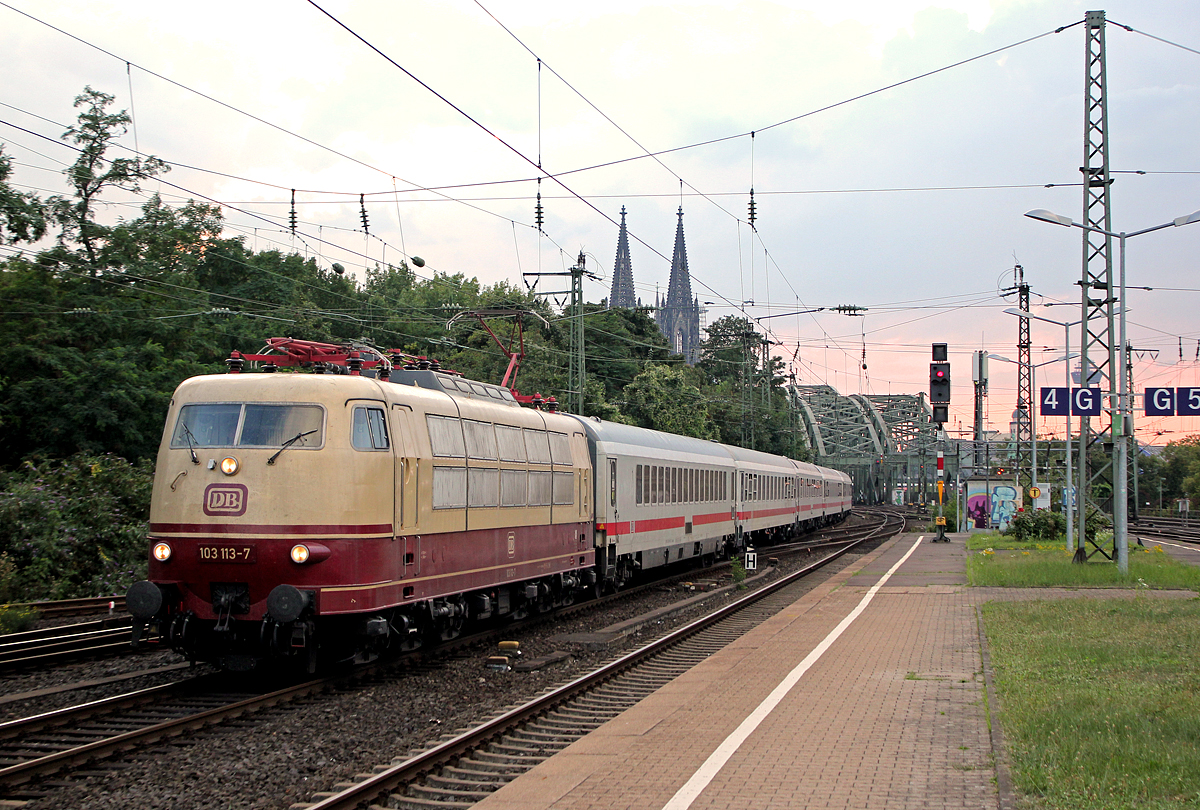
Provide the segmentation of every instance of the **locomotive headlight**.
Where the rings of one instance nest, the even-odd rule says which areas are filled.
[[[172,551],[168,543],[160,542],[154,545],[152,549],[152,554],[155,559],[160,562],[166,562],[171,558]]]
[[[233,457],[224,457],[220,463],[220,470],[229,477],[237,473],[240,467],[239,461]]]
[[[297,564],[316,564],[330,557],[331,549],[324,544],[312,542],[293,545],[289,552],[290,559]]]

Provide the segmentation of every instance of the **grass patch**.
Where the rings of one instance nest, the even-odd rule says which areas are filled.
[[[1061,546],[1056,550],[1026,546],[1024,551],[989,549],[967,556],[967,574],[969,584],[976,586],[1009,587],[1113,587],[1200,590],[1200,568],[1176,561],[1164,553],[1160,545],[1144,549],[1131,547],[1129,555],[1129,574],[1122,577],[1114,563],[1104,561],[1076,564],[1072,562],[1072,555]]]
[[[977,532],[968,535],[966,539],[966,549],[980,551],[990,548],[997,550],[1006,549],[1032,550],[1037,548],[1058,549],[1065,549],[1065,540],[1054,543],[1042,543],[1038,545],[1030,542],[1018,540],[1012,537],[995,532]]]
[[[1200,807],[1200,612],[1200,600],[1140,599],[1113,601],[1088,599],[1045,602],[985,604],[983,615],[1002,708],[1002,721],[1012,759],[1014,784],[1032,807],[1059,810],[1177,810]]]

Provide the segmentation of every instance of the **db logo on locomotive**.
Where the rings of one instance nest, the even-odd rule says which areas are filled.
[[[246,486],[241,484],[210,484],[204,491],[203,511],[206,515],[215,516],[242,516],[246,510],[248,491]]]

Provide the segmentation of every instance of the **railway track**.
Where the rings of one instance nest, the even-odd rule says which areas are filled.
[[[0,675],[15,671],[47,667],[80,660],[140,653],[131,647],[131,618],[126,616],[10,634],[0,637]]]
[[[271,692],[249,693],[221,688],[223,676],[201,676],[86,704],[0,724],[0,785],[9,791],[34,779],[84,765],[115,753],[184,734],[253,711],[318,692],[330,687],[328,679],[307,682]]]
[[[1200,528],[1186,528],[1182,524],[1159,526],[1140,524],[1131,524],[1129,529],[1131,536],[1150,540],[1159,539],[1175,541],[1189,544],[1200,545]]]
[[[842,547],[813,563],[588,674],[398,764],[355,783],[338,785],[340,792],[323,796],[307,810],[349,810],[365,805],[422,810],[433,808],[466,808],[633,705],[796,600],[795,586],[807,575],[869,539],[890,536],[903,530],[903,516],[885,514],[876,527],[862,532],[861,538],[841,542]]]
[[[112,614],[124,613],[125,607],[124,595],[47,601],[39,601],[23,603],[13,603],[10,607],[19,609],[36,611],[40,617],[46,619],[88,615],[105,612]]]
[[[259,693],[230,690],[227,676],[206,675],[15,721],[0,724],[0,788],[11,798],[20,798],[22,786],[49,775],[77,768],[117,753],[140,748],[280,704],[385,675],[390,670],[416,665],[429,656],[428,651],[338,675],[310,680]],[[746,630],[714,631],[689,654],[672,653],[645,673],[625,683],[626,697],[616,700],[602,693],[591,701],[624,707],[646,695],[711,652],[712,639],[733,632],[723,643]],[[893,532],[901,528],[899,517],[886,515],[870,519],[865,525],[828,530],[814,540],[770,548],[772,556],[835,547],[840,548],[804,570],[812,570],[890,527]],[[547,723],[586,730],[604,714],[595,714],[597,707],[585,703]],[[512,629],[481,632],[434,649],[436,655],[484,644],[490,644]],[[558,611],[549,619],[607,604],[605,599],[626,597],[624,593]],[[115,643],[128,647],[128,621],[110,631],[124,636]],[[66,639],[78,625],[59,629]],[[647,588],[663,587],[660,582],[646,584]],[[763,587],[774,591],[778,584]],[[762,619],[752,619],[750,627]]]

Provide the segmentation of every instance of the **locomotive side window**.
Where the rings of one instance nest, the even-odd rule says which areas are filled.
[[[530,471],[528,475],[529,491],[529,506],[548,506],[551,502],[551,476],[550,472]]]
[[[466,507],[467,471],[465,467],[453,467],[435,466],[433,470],[432,485],[433,490],[432,497],[434,509],[460,509]]]
[[[521,429],[497,424],[496,429],[496,437],[501,461],[518,462],[525,462],[527,458],[525,445]]]
[[[526,506],[528,497],[528,473],[524,470],[518,470],[502,469],[500,473],[500,502],[502,506]]]
[[[529,462],[541,464],[551,464],[550,450],[546,431],[526,429],[524,431],[527,454]]]
[[[610,460],[610,502],[612,506],[616,506],[617,502],[617,462],[615,458]]]
[[[300,405],[219,403],[221,404],[191,404],[182,407],[171,441],[171,447],[277,447],[300,434],[306,434],[292,446],[297,449],[320,447],[323,443],[322,430],[325,412],[319,405]]]
[[[553,503],[556,505],[569,505],[574,503],[574,474],[570,472],[553,472]]]
[[[460,420],[453,417],[438,416],[430,414],[426,416],[432,450],[435,457],[460,458],[465,457],[465,447]]]
[[[499,504],[499,470],[492,468],[469,468],[467,483],[468,507],[493,507]]]
[[[379,408],[358,406],[354,408],[352,422],[352,446],[359,450],[389,450],[389,442],[384,411]]]
[[[569,443],[566,434],[552,432],[548,434],[552,460],[554,464],[561,465],[570,465],[572,462]]]
[[[470,458],[484,460],[497,460],[497,446],[496,437],[491,423],[464,419],[463,423],[467,453]]]

